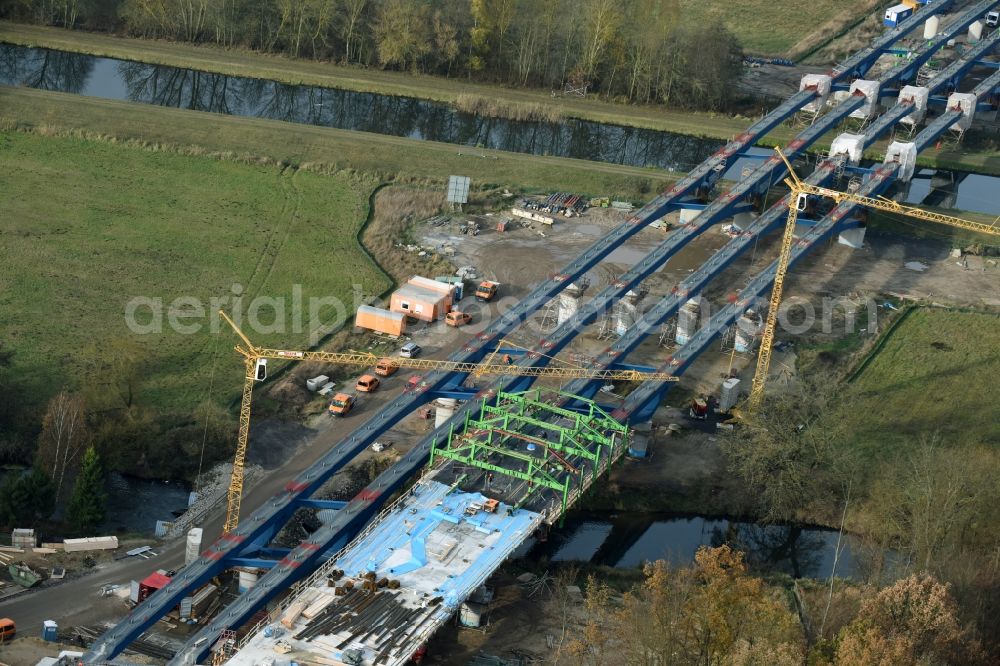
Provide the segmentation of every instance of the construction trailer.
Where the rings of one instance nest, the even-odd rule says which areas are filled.
[[[408,284],[434,291],[439,293],[446,297],[447,301],[447,306],[449,310],[456,300],[455,295],[455,286],[451,284],[434,279],[427,278],[420,276],[414,276],[406,283]]]
[[[396,336],[402,336],[406,329],[406,320],[404,314],[370,306],[363,305],[358,308],[356,315],[355,326],[380,333]]]
[[[452,307],[454,286],[423,278],[414,277],[391,295],[389,310],[422,321],[432,322],[443,318]]]
[[[463,278],[456,276],[439,276],[434,278],[437,282],[445,283],[452,286],[453,290],[453,304],[462,300],[464,296],[464,282]]]
[[[887,8],[885,12],[883,21],[884,25],[894,28],[908,18],[913,14],[913,8],[905,3],[901,3]]]
[[[137,602],[141,603],[152,594],[166,586],[170,582],[171,578],[162,571],[156,571],[149,575],[138,584],[138,595]]]

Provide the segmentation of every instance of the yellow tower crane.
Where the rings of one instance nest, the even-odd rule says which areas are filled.
[[[781,302],[785,276],[788,270],[798,212],[805,209],[807,195],[830,198],[837,204],[848,202],[872,209],[899,214],[981,233],[1000,236],[1000,217],[991,224],[980,223],[904,205],[885,198],[874,198],[814,185],[803,181],[798,177],[786,156],[776,147],[776,151],[786,165],[790,176],[783,181],[792,190],[789,197],[788,214],[782,238],[780,251],[765,325],[762,336],[757,363],[746,405],[747,411],[754,412],[762,402],[769,370],[778,313]]]
[[[302,351],[257,347],[223,310],[218,313],[232,328],[243,344],[235,345],[235,350],[244,358],[245,374],[239,420],[239,432],[228,496],[228,506],[224,532],[229,533],[238,526],[251,412],[251,398],[254,383],[266,379],[266,360],[271,359],[290,361],[318,361],[340,365],[369,366],[378,362],[380,357],[371,353],[352,352]],[[612,370],[587,368],[575,366],[529,367],[492,362],[496,355],[495,350],[484,363],[471,363],[429,359],[391,358],[391,364],[399,368],[467,373],[477,376],[484,374],[511,376],[545,377],[568,380],[577,379],[592,379],[638,381],[677,381],[677,377],[667,373],[649,372],[627,369]]]

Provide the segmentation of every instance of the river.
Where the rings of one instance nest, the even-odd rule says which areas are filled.
[[[420,99],[313,86],[299,86],[270,81],[37,48],[31,48],[0,44],[0,83],[179,108],[300,123],[531,154],[558,156],[675,170],[687,170],[724,144],[720,140],[699,138],[673,133],[572,119],[559,122],[513,120],[484,117],[460,111],[449,105]]]
[[[558,562],[577,561],[623,568],[640,566],[644,562],[662,559],[677,567],[692,563],[698,547],[728,544],[744,553],[749,569],[759,572],[781,572],[797,578],[827,579],[834,570],[835,558],[837,577],[866,580],[877,567],[880,553],[854,535],[845,534],[840,544],[840,554],[837,558],[838,532],[821,527],[761,524],[743,521],[701,517],[682,517],[664,514],[583,514],[571,514],[563,528],[552,528],[548,541],[536,544],[527,554],[528,559]]]
[[[547,155],[685,172],[725,144],[721,141],[668,132],[574,119],[556,122],[517,120],[485,117],[459,111],[450,105],[408,97],[350,91],[327,87],[292,85],[279,82],[46,49],[0,44],[0,84],[72,93],[101,98],[330,127],[538,155]],[[993,194],[1000,185],[1000,179],[989,176],[922,170],[914,181],[906,200],[912,203],[1000,214],[1000,203]],[[744,157],[731,162],[723,178],[738,179],[743,169],[772,153],[768,149],[754,148]]]
[[[113,472],[109,476],[106,488],[107,492],[106,517],[103,528],[110,533],[132,532],[147,535],[152,535],[158,520],[171,521],[175,518],[174,513],[185,509],[188,505],[189,489],[184,483],[144,479]]]

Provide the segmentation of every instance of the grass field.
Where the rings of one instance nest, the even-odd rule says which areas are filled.
[[[1000,446],[1000,406],[989,397],[989,387],[995,384],[1000,367],[1000,317],[992,314],[948,310],[941,308],[918,308],[896,327],[854,382],[845,389],[851,397],[861,397],[867,417],[851,419],[857,424],[852,439],[866,461],[885,461],[912,448],[920,437],[939,433],[946,445],[953,447],[976,445]]]
[[[212,394],[223,405],[240,391],[242,369],[232,347],[235,339],[231,332],[209,333],[207,316],[181,322],[203,324],[201,332],[185,336],[171,330],[165,309],[178,297],[192,297],[209,309],[211,298],[232,297],[232,284],[243,285],[245,310],[254,296],[286,298],[287,333],[255,334],[256,342],[298,346],[307,344],[308,323],[301,332],[291,328],[292,285],[301,284],[303,303],[313,296],[335,296],[350,302],[352,284],[360,284],[366,294],[379,294],[389,286],[389,280],[360,249],[356,235],[366,216],[373,181],[128,147],[112,143],[5,131],[0,134],[0,204],[4,208],[0,226],[4,258],[0,281],[0,307],[4,322],[0,339],[15,351],[15,371],[31,378],[32,398],[40,403],[61,387],[100,386],[103,377],[88,363],[95,358],[99,368],[121,354],[139,356],[143,370],[138,402],[157,411],[189,410]],[[125,324],[125,305],[134,295],[163,300],[163,334],[134,335]],[[266,306],[259,315],[263,323],[271,322],[273,310]],[[151,322],[150,309],[142,308],[138,320]]]
[[[151,40],[131,39],[86,32],[0,22],[0,41],[243,76],[257,77],[284,82],[408,96],[457,104],[462,96],[527,109],[542,109],[562,116],[727,140],[744,131],[753,119],[718,114],[683,112],[657,107],[614,104],[595,99],[552,98],[546,91],[508,88],[453,79],[343,66],[242,51]],[[348,132],[312,127],[280,130],[282,138],[291,140],[292,150],[254,130],[255,142],[241,141],[238,134],[232,147],[215,140],[214,133],[192,131],[172,120],[163,131],[133,119],[144,114],[162,119],[161,111],[128,111],[113,102],[104,107],[101,100],[66,102],[42,93],[33,95],[0,87],[0,115],[30,124],[46,123],[65,128],[80,128],[118,136],[126,136],[178,143],[189,139],[214,150],[250,150],[256,154],[291,154],[297,146],[299,154],[321,154],[310,159],[349,161],[353,168],[424,174],[444,159],[442,153],[452,153],[447,163],[469,169],[472,159],[453,146],[429,144],[425,151],[389,149],[356,150],[359,140]],[[584,169],[655,178],[663,172],[541,157],[523,157],[497,164],[480,164],[477,173],[496,173],[495,182],[551,189],[555,181],[570,182]],[[918,158],[918,165],[1000,175],[1000,151],[964,146],[927,151]],[[739,16],[747,31],[757,30],[763,36],[781,34],[770,27],[776,5],[753,0],[730,15]],[[593,174],[598,187],[560,185],[565,188],[589,192],[611,191],[615,178]],[[785,143],[797,133],[785,124],[770,132],[763,144]],[[703,6],[692,4],[687,11],[718,14],[721,4],[714,1]],[[888,142],[880,140],[865,154],[868,159],[882,159]],[[824,151],[842,130],[836,128],[818,141],[813,148]],[[214,127],[265,128],[250,118],[248,124],[199,123]],[[381,137],[370,142],[398,146],[393,137]],[[800,12],[792,18],[782,20],[807,22],[808,12]],[[475,151],[493,157],[511,155],[492,151]],[[864,0],[856,0],[851,6],[871,4]],[[77,106],[84,112],[76,119]],[[245,145],[261,145],[259,151]]]
[[[777,2],[765,0],[744,0],[734,3],[721,0],[681,0],[681,7],[686,17],[701,22],[722,23],[739,38],[746,52],[758,55],[772,55],[792,58],[839,32],[843,27],[855,21],[860,14],[872,12],[879,3],[875,0],[794,0],[790,2]]]
[[[259,156],[299,164],[320,164],[334,168],[355,170],[387,177],[445,183],[450,174],[469,175],[477,188],[490,184],[538,191],[569,190],[594,195],[609,195],[633,198],[649,194],[650,187],[659,191],[678,176],[674,172],[573,159],[526,155],[493,150],[474,149],[449,144],[269,120],[231,116],[85,97],[70,94],[0,86],[0,124],[33,129],[79,130],[124,139],[182,147],[196,147],[197,151]]]

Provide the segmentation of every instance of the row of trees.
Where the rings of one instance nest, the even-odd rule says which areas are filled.
[[[879,551],[892,551],[892,561],[873,573],[878,577],[909,572],[928,573],[950,584],[964,619],[974,623],[984,644],[993,647],[992,658],[1000,659],[1000,630],[994,620],[1000,601],[1000,534],[993,528],[1000,517],[1000,490],[995,481],[995,470],[1000,468],[1000,453],[987,447],[966,447],[956,450],[934,433],[915,438],[910,449],[876,464],[856,446],[854,435],[871,416],[864,403],[843,394],[834,395],[835,388],[805,380],[801,392],[766,401],[764,406],[725,447],[731,471],[743,481],[759,515],[766,520],[840,522],[865,535]]]
[[[8,477],[0,487],[0,527],[7,529],[38,526],[50,518],[59,504],[57,485],[41,467],[36,465],[26,474]],[[65,505],[65,522],[72,533],[90,534],[104,522],[106,497],[104,472],[99,456],[93,447],[89,447],[84,454],[72,486],[72,490]]]
[[[882,589],[854,588],[861,596],[837,625],[833,640],[810,644],[803,628],[810,620],[803,609],[801,620],[786,592],[747,572],[741,553],[724,547],[699,549],[691,566],[671,570],[663,560],[645,565],[643,583],[618,598],[607,585],[590,576],[586,589],[586,623],[582,631],[566,632],[556,651],[555,662],[598,666],[606,664],[645,664],[755,666],[797,666],[804,663],[835,666],[868,666],[874,664],[979,664],[988,659],[977,642],[963,625],[949,587],[928,575],[910,575]]]
[[[732,84],[740,69],[740,47],[735,37],[720,24],[697,24],[683,19],[676,0],[346,0],[14,0],[0,14],[45,24],[118,31],[137,36],[241,47],[346,63],[554,89],[588,84],[591,90],[610,98],[688,108],[721,109],[731,101]]]
[[[85,402],[81,396],[61,391],[48,402],[34,457],[34,463],[30,473],[8,479],[0,491],[0,523],[12,527],[35,526],[51,517],[58,507],[64,508],[64,518],[70,530],[81,533],[90,533],[105,520],[105,471],[95,446]]]

